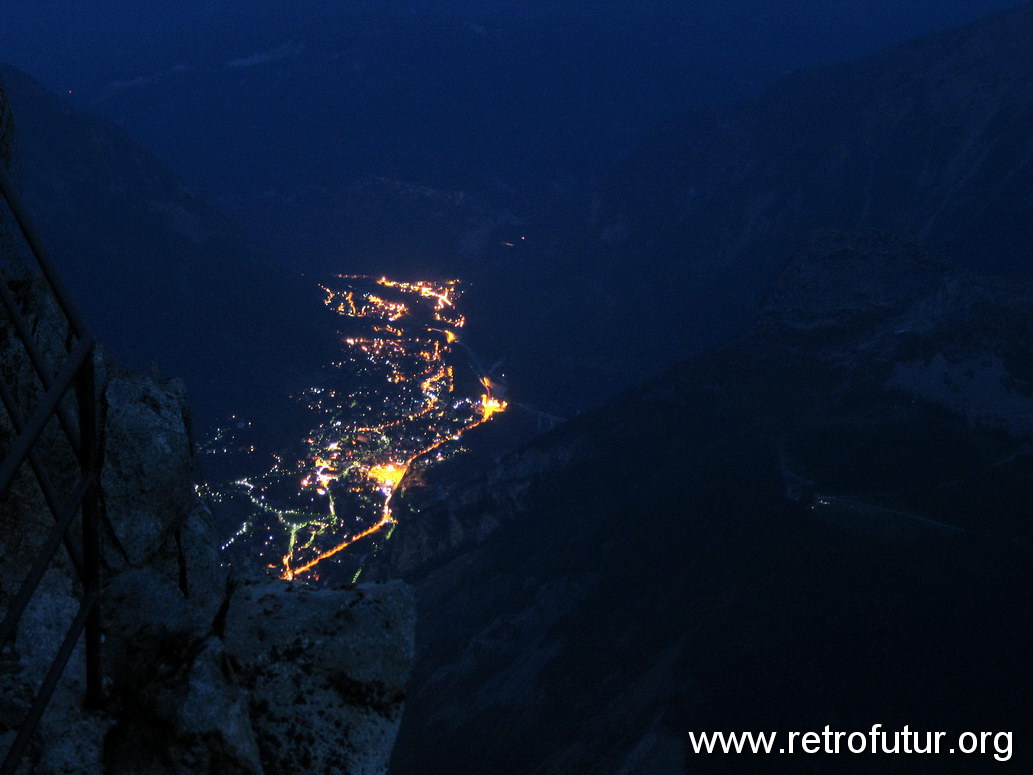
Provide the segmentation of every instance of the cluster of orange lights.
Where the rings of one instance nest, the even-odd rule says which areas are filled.
[[[341,340],[363,364],[359,370],[379,370],[385,374],[380,384],[414,397],[420,402],[407,409],[404,402],[367,398],[370,406],[381,406],[376,422],[349,422],[339,428],[322,428],[306,439],[312,450],[299,480],[300,490],[314,491],[326,500],[332,523],[339,517],[335,510],[334,487],[346,482],[351,492],[366,492],[365,497],[381,500],[372,524],[335,540],[334,544],[319,551],[314,531],[306,541],[294,542],[299,529],[321,523],[311,519],[303,524],[280,519],[292,531],[289,547],[281,562],[281,578],[290,580],[313,574],[320,563],[337,555],[350,546],[395,524],[391,502],[414,464],[431,460],[430,454],[458,441],[462,435],[507,409],[507,403],[494,395],[489,378],[480,376],[483,391],[478,399],[457,397],[451,345],[458,341],[457,331],[466,321],[454,308],[460,292],[458,282],[407,282],[343,275],[339,278],[351,281],[345,291],[321,286],[327,295],[324,303],[337,314],[370,321],[374,337],[351,336]],[[428,304],[432,325],[418,323],[413,313],[420,304]],[[405,301],[387,298],[369,291],[369,284],[377,285]],[[330,445],[319,440],[335,437]]]
[[[391,463],[373,465],[367,469],[367,473],[370,478],[383,488],[388,490],[392,490],[397,487],[407,472],[407,466],[403,463],[397,464]]]

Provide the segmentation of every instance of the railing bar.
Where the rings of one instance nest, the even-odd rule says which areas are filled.
[[[48,421],[85,360],[92,357],[93,341],[89,339],[80,339],[63,365],[54,383],[37,406],[20,434],[0,465],[0,495],[5,494],[17,470]]]
[[[70,297],[47,255],[10,178],[4,168],[0,164],[0,189],[29,247],[33,253],[60,306],[68,319],[75,334],[81,339],[89,339],[89,333]]]
[[[0,299],[7,310],[31,363],[43,385],[44,391],[49,390],[53,381],[39,353],[32,340],[32,336],[23,316],[18,309],[16,300],[5,282],[0,279]],[[59,420],[69,441],[75,448],[77,456],[80,452],[79,447],[79,434],[74,424],[63,407],[59,405],[57,411]]]
[[[29,449],[28,458],[49,509],[56,520],[62,511],[60,502],[46,468],[43,464],[35,447]],[[4,404],[16,434],[20,433],[23,426],[23,421],[14,404],[13,397],[4,380],[0,376],[0,401]],[[70,559],[80,579],[84,581],[83,570],[83,562],[78,547],[69,537],[66,532],[63,540]]]
[[[84,475],[65,510],[50,530],[33,563],[12,601],[9,609],[0,625],[0,648],[6,645],[13,636],[30,598],[35,591],[47,569],[59,544],[66,534],[77,512],[92,484],[92,476]]]
[[[0,768],[0,775],[14,775],[17,767],[45,710],[83,629],[88,619],[96,606],[99,596],[95,593],[85,598],[48,671],[25,719]]]
[[[16,300],[5,280],[0,280],[0,296],[45,393],[23,423],[14,396],[0,377],[3,400],[17,435],[0,464],[0,497],[7,494],[22,463],[28,458],[55,522],[0,626],[0,647],[14,638],[17,626],[60,544],[64,541],[84,587],[83,603],[51,663],[30,708],[0,767],[0,775],[14,775],[81,635],[85,629],[86,705],[99,706],[102,694],[100,639],[100,556],[97,491],[102,460],[97,425],[94,354],[95,344],[47,254],[10,178],[0,164],[0,190],[26,242],[67,321],[70,336],[77,339],[53,380]],[[70,502],[61,510],[57,493],[34,446],[54,414],[75,450],[82,475]],[[69,526],[82,509],[82,557],[80,561],[68,537]],[[74,381],[77,395],[78,423],[73,423],[61,402]]]
[[[79,372],[77,384],[77,395],[81,444],[80,459],[87,485],[82,504],[83,587],[86,597],[98,595],[100,590],[100,552],[97,491],[102,461],[97,426],[95,371],[95,361],[90,357]],[[85,621],[86,703],[88,707],[99,708],[102,701],[101,648],[100,615],[99,606]]]

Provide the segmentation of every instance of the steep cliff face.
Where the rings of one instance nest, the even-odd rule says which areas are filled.
[[[945,407],[982,424],[999,427],[1018,437],[1033,433],[1033,370],[1028,359],[1033,332],[1033,286],[1028,282],[951,269],[920,244],[877,233],[832,234],[816,239],[797,255],[782,272],[760,314],[759,325],[785,331],[832,362],[859,373],[879,375],[888,389],[900,389]]]
[[[1033,540],[1028,482],[1033,471],[1028,422],[1033,406],[1029,377],[1031,289],[948,271],[930,251],[914,242],[872,233],[826,235],[807,246],[785,267],[754,326],[733,345],[690,361],[590,415],[583,415],[500,464],[486,479],[402,522],[382,559],[396,561],[416,587],[421,623],[412,693],[393,763],[393,772],[627,773],[742,772],[743,760],[691,756],[687,736],[689,730],[864,729],[876,722],[915,729],[1019,729],[1030,720],[1028,673],[1020,657],[1033,645],[1028,548]],[[862,772],[870,764],[843,757],[821,761],[822,772]],[[452,538],[428,549],[424,526],[447,525]],[[949,761],[958,771],[985,772],[985,758]],[[776,757],[747,763],[752,771],[785,771]],[[879,761],[886,772],[911,771],[912,761]],[[496,495],[485,498],[489,480],[499,483]],[[518,474],[536,456],[545,464]]]
[[[1033,87],[1025,75],[1033,65],[1033,56],[1025,42],[1033,32],[1033,3],[1012,11],[888,50],[854,62],[791,76],[761,98],[715,117],[673,127],[627,169],[630,196],[615,194],[602,220],[625,216],[631,237],[641,236],[666,219],[669,224],[654,242],[678,247],[688,267],[748,269],[794,247],[811,229],[877,228],[909,236],[968,263],[998,270],[1024,269],[1031,227],[1024,215],[1033,195],[1029,182],[1033,152],[1025,127],[1033,110]],[[654,194],[663,191],[662,213],[656,211]]]
[[[556,352],[578,352],[579,381],[620,379],[607,368],[611,352],[621,352],[628,362],[654,369],[671,363],[671,353],[685,354],[742,330],[790,252],[817,230],[870,228],[905,235],[940,251],[947,259],[998,272],[1028,274],[1028,249],[1033,233],[1028,213],[1033,201],[1033,144],[1026,129],[1033,115],[1032,54],[1027,42],[1033,34],[1033,4],[956,29],[898,46],[854,62],[789,76],[758,100],[668,124],[598,192],[589,225],[566,244],[564,267],[543,266],[554,292],[540,299],[544,336],[560,338]]]
[[[76,652],[37,735],[29,758],[38,773],[273,773],[295,769],[371,774],[385,771],[398,724],[413,650],[413,605],[409,589],[400,583],[319,590],[296,588],[284,582],[236,586],[220,566],[217,535],[208,508],[193,494],[194,463],[183,384],[129,373],[101,355],[98,362],[104,434],[104,465],[102,476],[104,592],[102,602],[106,706],[95,714],[83,710],[83,656]],[[79,603],[75,572],[60,553],[28,607],[12,649],[3,652],[0,746],[5,752]],[[49,526],[47,511],[29,470],[24,470],[0,510],[0,602],[6,610]],[[64,331],[38,280],[3,276],[26,311],[38,344],[53,366],[63,353]],[[0,319],[0,368],[25,411],[41,394],[7,319]],[[77,468],[58,428],[49,428],[40,446],[41,456],[64,487],[73,486],[58,474]],[[15,436],[5,414],[0,423],[0,449],[7,449]]]

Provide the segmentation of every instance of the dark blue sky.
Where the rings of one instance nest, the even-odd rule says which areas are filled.
[[[257,45],[276,32],[287,33],[313,19],[354,15],[445,16],[473,20],[525,17],[546,25],[560,17],[579,19],[589,25],[646,26],[658,19],[656,35],[666,35],[674,18],[678,33],[702,57],[753,62],[767,70],[779,71],[857,55],[891,43],[1022,4],[1013,0],[911,0],[905,3],[880,0],[664,0],[577,2],[494,0],[379,0],[372,2],[309,0],[287,3],[276,0],[186,0],[165,4],[143,4],[126,0],[97,0],[86,4],[77,0],[7,0],[4,4],[4,30],[0,37],[0,57],[34,74],[53,89],[96,88],[99,79],[128,79],[142,75],[134,69],[152,64],[149,59],[189,65],[206,55],[222,55],[229,29],[242,47],[251,39]]]

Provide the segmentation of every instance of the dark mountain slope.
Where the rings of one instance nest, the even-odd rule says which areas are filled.
[[[164,373],[185,377],[200,408],[239,409],[267,385],[280,382],[283,375],[267,365],[292,355],[312,324],[306,308],[318,313],[319,292],[274,267],[231,221],[192,194],[176,176],[114,126],[74,110],[20,71],[4,66],[0,69],[14,122],[11,170],[47,247],[97,335],[116,356],[138,367],[156,363]],[[291,327],[281,324],[289,316]]]
[[[586,368],[613,380],[622,372],[607,365],[615,351],[651,368],[742,326],[788,253],[814,230],[872,228],[906,234],[970,265],[1028,273],[1028,247],[1033,238],[1033,136],[1027,131],[1033,118],[1033,5],[1026,6],[851,63],[789,77],[762,98],[735,109],[671,125],[599,192],[589,232],[570,241],[568,255],[580,258],[574,273],[550,261],[554,294],[545,325],[563,338],[555,347],[561,353],[569,342],[578,342]]]
[[[399,571],[416,583],[420,610],[419,663],[394,762],[395,773],[648,773],[784,771],[869,772],[873,762],[862,757],[740,759],[689,755],[688,730],[862,730],[875,723],[921,730],[1019,730],[1029,727],[1032,688],[1025,656],[1033,645],[1030,478],[1033,474],[1030,290],[948,272],[926,250],[906,241],[866,234],[824,238],[796,256],[752,331],[732,346],[684,365],[508,458],[490,476],[406,517],[380,560],[386,576]],[[878,759],[883,772],[986,772],[992,758]]]
[[[790,69],[851,56],[1015,4],[1017,0],[914,0],[905,7],[873,0],[858,2],[739,0],[735,2],[646,0],[636,3],[419,2],[181,3],[143,16],[119,1],[83,11],[65,4],[8,0],[8,30],[0,55],[42,78],[45,83],[125,128],[183,175],[198,192],[300,262],[347,272],[341,262],[390,272],[396,248],[421,252],[468,278],[477,266],[455,255],[461,236],[497,227],[491,215],[425,202],[430,214],[408,213],[385,224],[369,218],[340,217],[358,204],[351,189],[367,176],[384,177],[441,192],[462,192],[481,209],[518,214],[538,238],[554,228],[569,197],[582,201],[586,184],[632,148],[653,123],[696,105],[752,95]],[[375,203],[386,211],[393,207],[389,195]],[[492,247],[509,240],[500,228]],[[365,201],[381,192],[365,190]]]

